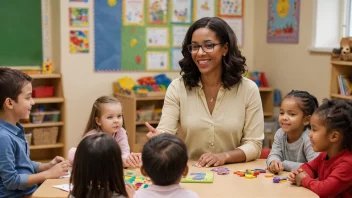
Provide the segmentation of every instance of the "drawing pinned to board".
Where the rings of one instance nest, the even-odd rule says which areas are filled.
[[[70,53],[88,53],[89,51],[89,45],[88,34],[88,30],[80,31],[82,30],[71,30],[70,33],[70,45],[69,49]]]
[[[244,4],[243,0],[220,0],[219,5],[219,16],[222,17],[241,17],[243,16]]]
[[[71,2],[83,2],[88,3],[88,0],[68,0]]]
[[[168,39],[169,37],[168,28],[147,28],[146,33],[146,46],[149,47],[168,47],[169,45]]]
[[[108,0],[108,5],[111,7],[116,6],[117,2],[117,0]]]
[[[267,36],[267,43],[299,43],[299,38],[300,4],[300,0],[268,0],[268,13]]]
[[[244,27],[243,19],[241,18],[223,18],[223,20],[227,22],[230,27],[231,27],[235,34],[237,39],[237,43],[239,47],[243,47],[244,43],[244,36],[243,38],[244,32]]]
[[[190,26],[173,26],[172,32],[173,38],[173,47],[181,47],[182,44],[189,27]]]
[[[70,26],[73,27],[88,27],[89,23],[88,22],[88,8],[69,8],[69,16]]]
[[[172,18],[173,19],[171,19],[173,23],[191,23],[192,21],[192,1],[190,0],[172,0],[171,8]]]
[[[180,71],[181,69],[179,63],[180,60],[184,58],[183,56],[180,48],[173,48],[172,53],[172,70],[175,71]]]
[[[194,0],[194,11],[193,17],[194,15],[194,21],[195,21],[201,18],[206,17],[211,17],[215,16],[215,8],[214,10],[215,4],[215,0]]]
[[[137,25],[141,26],[144,25],[144,0],[124,0],[123,3],[123,12],[122,16],[123,20],[123,25]]]
[[[140,64],[142,60],[141,56],[139,55],[137,55],[135,59],[135,62],[138,64]]]
[[[132,48],[138,43],[137,39],[133,38],[135,39],[131,39],[130,44],[131,49]]]
[[[148,51],[146,55],[147,59],[147,68],[145,68],[149,71],[167,71],[168,69],[168,51]]]
[[[148,11],[149,9],[148,18],[148,23],[153,24],[163,24],[167,23],[168,14],[167,16],[168,9],[167,11],[168,5],[168,1],[166,0],[148,0]]]

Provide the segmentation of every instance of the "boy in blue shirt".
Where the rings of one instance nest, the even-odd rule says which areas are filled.
[[[29,157],[29,145],[25,139],[23,127],[18,123],[20,119],[28,118],[31,108],[34,104],[34,100],[32,98],[32,90],[31,77],[19,71],[8,68],[0,68],[0,198],[24,197],[29,196],[37,189],[38,184],[50,178],[57,178],[61,176],[67,175],[68,168],[68,164],[62,157],[56,156],[51,162],[43,164],[31,161]]]

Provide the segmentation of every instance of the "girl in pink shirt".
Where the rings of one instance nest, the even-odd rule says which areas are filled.
[[[99,132],[103,132],[112,136],[113,138],[118,144],[121,150],[122,155],[122,159],[125,167],[136,167],[140,166],[141,160],[141,153],[130,153],[130,148],[128,143],[128,139],[126,131],[123,127],[123,120],[122,105],[115,97],[107,96],[100,97],[94,102],[89,119],[84,133],[83,138],[95,134]],[[73,161],[76,150],[76,148],[70,148],[68,155],[68,159],[71,164],[73,164]]]

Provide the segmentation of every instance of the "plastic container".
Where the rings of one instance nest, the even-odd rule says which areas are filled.
[[[45,122],[58,122],[60,118],[60,111],[48,111],[44,112],[34,112],[30,114],[31,122],[35,124],[39,124]]]
[[[136,111],[137,117],[136,121],[149,121],[153,120],[153,110],[138,110]]]
[[[42,123],[45,115],[45,112],[34,112],[30,114],[30,117],[31,123],[38,124]]]
[[[52,86],[42,86],[44,87],[39,87],[33,88],[32,94],[33,98],[38,98],[53,97],[54,89],[54,87]]]

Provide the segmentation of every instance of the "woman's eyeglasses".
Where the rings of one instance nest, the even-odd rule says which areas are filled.
[[[212,52],[214,50],[214,46],[223,44],[221,43],[216,43],[218,44],[211,43],[207,43],[200,45],[192,43],[192,44],[187,45],[187,48],[190,53],[198,53],[198,52],[201,47],[203,51],[206,52]]]

